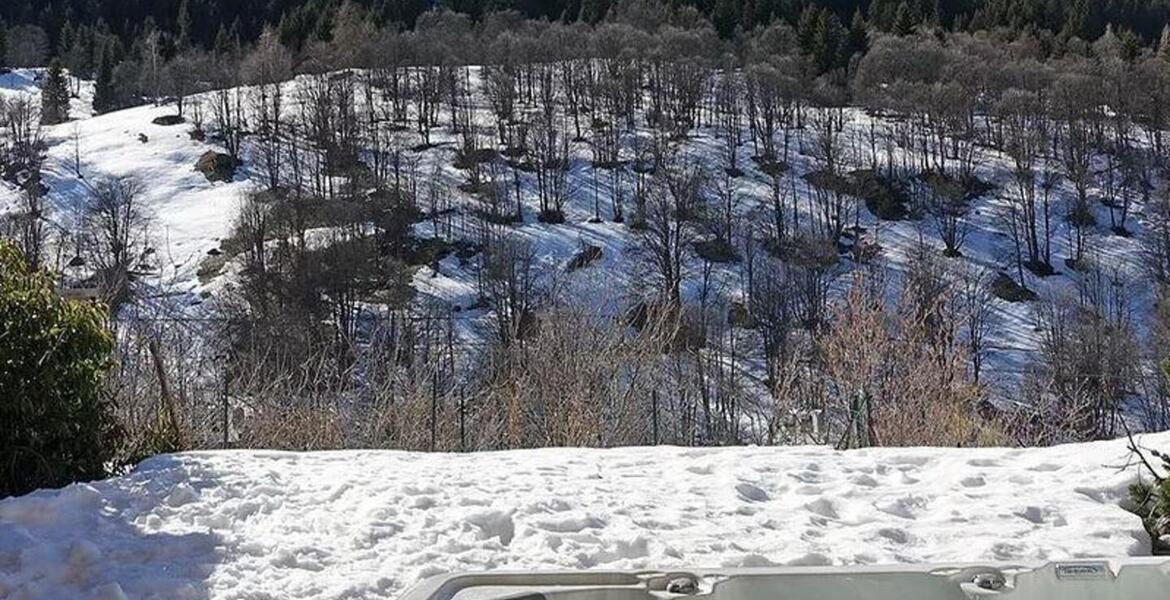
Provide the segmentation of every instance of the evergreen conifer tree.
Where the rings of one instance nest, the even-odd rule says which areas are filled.
[[[816,32],[814,39],[812,57],[820,73],[826,72],[844,64],[848,57],[844,45],[846,33],[838,18],[832,11],[822,10],[817,21]]]
[[[850,55],[859,54],[864,54],[868,49],[869,40],[868,35],[868,26],[860,10],[854,12],[848,34],[848,48]]]
[[[70,97],[69,88],[65,73],[60,61],[54,58],[50,64],[42,86],[41,103],[41,122],[45,125],[53,125],[63,123],[69,119],[69,107]]]
[[[230,30],[221,25],[216,37],[214,45],[214,53],[218,56],[231,56],[236,54],[240,48],[240,41],[237,33],[234,28]]]
[[[867,10],[867,15],[869,23],[879,30],[884,31],[889,31],[892,27],[893,13],[897,10],[893,0],[872,0]]]
[[[743,25],[742,18],[740,11],[741,3],[739,0],[717,0],[712,13],[712,21],[720,35],[725,38],[730,37],[734,31],[737,25]]]
[[[1065,12],[1065,22],[1061,34],[1065,37],[1076,37],[1087,40],[1090,38],[1088,29],[1089,21],[1089,8],[1087,4],[1087,0],[1074,0],[1067,8]]]
[[[797,40],[802,52],[810,55],[813,53],[816,42],[817,30],[820,19],[820,9],[810,4],[802,12],[797,23]]]
[[[71,21],[67,20],[60,31],[57,44],[57,57],[59,58],[68,54],[72,49],[76,41],[76,32]]]
[[[608,9],[607,3],[603,0],[582,0],[579,18],[580,21],[588,23],[596,23],[602,20],[605,16]]]
[[[112,110],[115,106],[113,83],[113,65],[112,52],[108,47],[100,52],[97,69],[93,105],[95,112],[102,113]]]
[[[914,19],[909,6],[906,2],[901,2],[897,8],[892,26],[892,32],[896,35],[901,36],[905,36],[913,33],[915,26]]]
[[[1134,62],[1140,54],[1142,45],[1141,41],[1133,31],[1126,29],[1121,32],[1119,36],[1121,44],[1121,52],[1123,60],[1129,63]]]

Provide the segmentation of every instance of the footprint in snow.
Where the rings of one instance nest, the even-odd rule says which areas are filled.
[[[687,471],[693,474],[700,475],[710,475],[713,471],[711,464],[705,464],[703,465],[693,465],[686,467]]]
[[[831,519],[839,519],[839,514],[837,508],[831,500],[825,498],[821,498],[804,505],[805,509],[819,516]]]
[[[742,500],[749,502],[764,502],[770,500],[767,492],[756,486],[745,482],[741,482],[735,486],[737,494]]]
[[[876,505],[877,509],[882,512],[914,521],[928,506],[928,501],[924,498],[913,496],[905,496],[890,503]]]
[[[855,485],[865,487],[875,487],[879,486],[879,481],[868,475],[863,474],[850,478],[850,482]]]
[[[885,528],[878,530],[877,534],[881,537],[897,544],[908,544],[911,540],[911,535],[903,529],[897,528]]]

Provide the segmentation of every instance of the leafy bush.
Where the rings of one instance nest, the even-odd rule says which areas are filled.
[[[1161,462],[1161,473],[1152,465],[1141,450],[1131,442],[1131,450],[1146,467],[1151,479],[1150,481],[1142,481],[1131,486],[1130,495],[1135,511],[1141,518],[1152,539],[1154,552],[1158,554],[1170,554],[1170,454],[1154,451],[1150,453],[1154,459]]]
[[[0,241],[0,424],[0,496],[23,494],[41,487],[58,487],[73,481],[103,477],[117,450],[120,434],[103,390],[103,381],[111,365],[113,341],[103,325],[100,311],[91,305],[64,300],[54,290],[52,278],[48,274],[31,270],[13,244]]]

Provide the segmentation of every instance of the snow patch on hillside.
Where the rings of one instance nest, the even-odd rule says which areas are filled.
[[[839,453],[823,447],[552,449],[459,455],[376,451],[293,453],[254,451],[188,453],[151,458],[127,476],[0,501],[0,598],[62,599],[172,598],[392,598],[423,577],[460,570],[712,567],[967,561],[1030,561],[1147,554],[1151,545],[1137,518],[1118,506],[1139,471],[1128,463],[1124,440],[1040,449],[871,449]],[[1170,432],[1144,437],[1145,446],[1170,447]]]
[[[243,192],[250,184],[242,173],[231,183],[213,183],[194,168],[200,157],[209,150],[223,150],[215,145],[190,139],[190,125],[155,125],[156,118],[175,114],[175,107],[143,106],[50,128],[46,137],[49,147],[43,175],[51,193],[55,216],[63,229],[74,232],[90,186],[105,177],[131,177],[143,186],[142,204],[151,223],[150,238],[158,256],[158,279],[182,291],[193,291],[201,285],[196,276],[200,262],[229,234]],[[78,153],[81,158],[79,175],[75,158]]]
[[[106,177],[131,177],[143,186],[142,207],[151,224],[149,235],[157,255],[151,268],[157,275],[155,280],[173,292],[195,292],[203,287],[196,275],[201,262],[229,232],[243,190],[248,187],[246,170],[232,183],[212,183],[193,168],[200,157],[209,150],[223,150],[218,145],[192,140],[186,124],[166,126],[152,123],[158,117],[175,115],[175,106],[144,106],[93,116],[93,81],[70,81],[75,95],[71,101],[70,122],[42,128],[47,148],[42,175],[49,192],[50,212],[48,218],[54,237],[64,245],[63,252],[71,252],[90,186]],[[39,103],[41,69],[19,69],[0,76],[0,98],[27,96]],[[0,181],[0,215],[18,210],[18,189]]]

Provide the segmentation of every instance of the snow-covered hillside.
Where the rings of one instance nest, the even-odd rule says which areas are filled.
[[[126,476],[0,501],[0,598],[41,599],[221,599],[392,599],[421,578],[449,571],[518,568],[610,568],[857,564],[944,561],[1044,561],[1073,557],[1142,555],[1151,547],[1138,519],[1118,506],[1139,470],[1127,460],[1126,442],[1120,440],[1042,449],[872,449],[840,453],[821,447],[554,449],[458,455],[363,451],[294,454],[257,451],[194,453],[153,457]],[[1170,447],[1170,433],[1143,437],[1143,446]]]
[[[214,146],[190,139],[188,127],[155,125],[151,122],[157,117],[174,114],[174,107],[143,106],[52,128],[47,138],[50,145],[44,176],[63,226],[71,227],[77,214],[70,212],[82,205],[89,184],[103,177],[132,177],[142,184],[145,204],[151,221],[150,233],[154,248],[160,253],[160,279],[178,286],[179,291],[190,291],[197,282],[195,275],[200,261],[229,233],[243,191],[247,186],[246,177],[231,183],[212,183],[193,168],[199,157]],[[73,159],[75,138],[82,158],[79,177]]]
[[[247,191],[264,189],[258,135],[245,136],[239,153],[242,164],[230,182],[212,182],[193,168],[203,153],[226,150],[216,139],[211,93],[187,99],[188,115],[202,102],[207,137],[193,136],[194,123],[154,124],[159,117],[176,115],[176,105],[144,106],[93,116],[75,106],[75,121],[45,129],[48,150],[43,173],[51,209],[47,217],[61,245],[55,257],[59,268],[73,256],[79,217],[92,184],[108,177],[132,177],[140,183],[150,237],[142,278],[147,315],[159,304],[179,314],[215,318],[205,302],[236,280],[242,260],[233,256],[228,239]],[[1045,333],[1040,316],[1046,300],[1059,294],[1076,295],[1082,274],[1063,263],[1072,253],[1074,232],[1065,218],[1054,219],[1051,240],[1056,273],[1046,278],[1013,266],[1013,240],[1004,218],[1016,192],[1010,158],[986,146],[974,148],[974,172],[989,190],[973,200],[962,222],[970,228],[961,256],[946,257],[930,219],[889,221],[878,218],[857,201],[859,236],[881,248],[871,265],[859,266],[847,252],[837,256],[824,285],[828,303],[836,302],[850,283],[849,271],[873,268],[885,283],[890,299],[897,295],[919,243],[948,268],[947,279],[958,283],[977,273],[983,283],[1008,274],[1039,295],[1037,301],[1012,302],[989,295],[980,300],[980,383],[986,398],[1003,407],[1021,398],[1020,380],[1035,366]],[[613,222],[611,203],[615,195],[632,204],[633,167],[618,179],[619,195],[607,170],[594,168],[589,136],[569,143],[564,223],[541,223],[534,175],[519,167],[503,177],[519,197],[520,220],[491,226],[496,236],[526,242],[535,256],[534,296],[538,311],[550,296],[567,297],[617,314],[660,293],[643,238],[628,222]],[[413,223],[412,234],[421,245],[439,238],[435,246],[457,248],[434,266],[421,260],[411,266],[419,316],[428,319],[450,308],[453,345],[471,356],[499,333],[484,286],[484,201],[468,191],[468,172],[458,168],[461,139],[450,126],[446,107],[425,144],[410,118],[387,129],[385,145],[402,153],[418,180],[416,204],[425,213],[429,194],[444,198],[436,216]],[[747,401],[740,406],[767,406],[770,402],[762,327],[746,330],[727,316],[749,304],[745,261],[706,263],[689,244],[682,262],[681,295],[691,309],[703,301],[704,319],[716,319],[709,335],[733,339],[729,364]],[[1135,331],[1134,350],[1142,348],[1153,315],[1154,285],[1143,267],[1144,201],[1136,198],[1125,222],[1132,235],[1118,235],[1109,230],[1109,208],[1094,201],[1097,225],[1086,229],[1088,262],[1101,266],[1096,296],[1108,296],[1126,332]],[[735,245],[751,239],[755,254],[765,256],[773,181],[751,157],[752,143],[741,144],[737,166],[743,176],[723,179],[728,162],[718,129],[709,118],[688,131],[678,146],[687,159],[703,165],[717,185],[730,185],[735,202]],[[790,199],[794,222],[811,223],[819,192],[809,178],[819,170],[814,127],[792,128],[789,167],[775,187]],[[893,140],[898,121],[853,108],[844,111],[840,148],[851,168],[866,166],[866,139],[877,132]],[[482,143],[497,151],[496,125],[479,67],[465,69],[471,92],[467,100]],[[355,76],[346,72],[303,76],[283,84],[282,118],[295,125],[316,82]],[[1142,360],[1124,393],[1134,400],[1152,397],[1159,371],[1153,361]],[[0,94],[38,94],[34,72],[20,71],[0,80]],[[644,116],[625,136],[619,158],[632,164],[633,142],[648,137]],[[20,209],[15,188],[0,181],[0,217]],[[1161,426],[1133,401],[1133,428],[1155,429]],[[1076,192],[1062,179],[1051,191],[1054,206],[1063,206]],[[327,240],[340,226],[316,223],[308,232],[310,240]],[[571,270],[566,266],[587,248],[601,256],[583,268]],[[356,320],[371,323],[384,306],[365,304]],[[229,94],[246,107],[254,102],[255,89]],[[355,95],[356,113],[368,114],[370,101]],[[199,324],[182,334],[196,339],[208,332]],[[912,156],[901,147],[887,150],[892,158]],[[709,189],[704,199],[714,205],[719,190]],[[93,95],[86,84],[77,103]],[[757,423],[744,429],[756,433],[767,428]],[[360,157],[370,162],[370,147]]]
[[[44,128],[48,149],[42,177],[49,190],[51,212],[48,217],[66,247],[75,232],[89,184],[106,177],[131,177],[142,184],[144,205],[149,219],[152,246],[159,252],[158,279],[173,291],[194,291],[199,263],[230,230],[242,191],[248,186],[246,176],[234,183],[211,183],[193,167],[201,155],[215,146],[189,139],[189,126],[164,126],[151,123],[157,117],[175,114],[175,107],[143,106],[91,118],[92,82],[81,83],[81,96],[72,102],[70,123]],[[0,94],[40,94],[33,71],[22,70],[0,77]],[[4,185],[0,182],[0,214],[6,212]],[[16,208],[11,187],[7,207]],[[67,246],[65,253],[75,251]]]
[[[245,143],[242,166],[231,183],[211,183],[192,167],[207,150],[224,150],[211,139],[197,142],[188,135],[191,125],[152,125],[154,118],[175,113],[175,106],[144,106],[93,117],[82,106],[93,90],[87,83],[75,103],[73,115],[82,119],[46,129],[49,150],[44,170],[53,212],[49,218],[67,238],[74,228],[88,184],[106,176],[132,176],[143,184],[157,278],[166,293],[193,305],[217,289],[232,272],[231,267],[199,277],[200,265],[229,235],[244,192],[261,184],[250,181],[252,154]],[[521,177],[525,192],[524,221],[508,227],[511,237],[531,242],[541,264],[558,279],[623,297],[647,293],[645,275],[634,268],[637,234],[623,223],[593,222],[595,199],[608,208],[613,191],[603,172],[600,184],[595,183],[588,142],[573,144],[568,187],[572,192],[563,225],[539,223],[533,182]],[[972,230],[962,258],[948,259],[954,266],[990,272],[1009,269],[1011,244],[1000,217],[1012,189],[1009,161],[999,153],[981,148],[976,161],[978,177],[992,185],[992,191],[974,201],[968,220]],[[1005,393],[1026,366],[1039,341],[1034,303],[1014,303],[992,300],[984,380],[1001,384]],[[418,151],[419,135],[410,129],[396,133],[396,143],[416,159],[424,188],[439,178],[455,200],[454,238],[472,238],[477,202],[458,188],[465,174],[454,166],[459,139],[444,126],[433,131],[431,147]],[[1141,248],[1136,237],[1115,236],[1103,225],[1090,232],[1093,259],[1128,282],[1126,308],[1140,324],[1149,313],[1153,295],[1140,272]],[[476,263],[451,256],[442,262],[438,274],[423,266],[413,280],[421,295],[462,309],[460,316],[474,332],[474,321],[487,319],[478,295]],[[927,222],[879,220],[862,207],[861,225],[882,249],[881,263],[894,282],[905,269],[908,254],[920,240],[939,246]],[[739,217],[745,224],[760,220],[769,203],[770,178],[745,156],[738,161],[745,175],[734,181]],[[792,169],[783,186],[800,198],[793,203],[804,212],[811,211],[812,187],[803,176],[817,168],[808,131],[795,131]],[[714,127],[697,127],[684,147],[687,153],[717,174],[726,163]],[[742,264],[716,264],[708,282],[715,296],[724,302],[742,301],[744,290]],[[1054,278],[1027,277],[1026,285],[1043,296],[1073,289],[1076,273],[1059,267]],[[872,119],[859,109],[849,112],[845,147],[859,154]],[[20,71],[0,78],[4,94],[38,93],[34,72]],[[691,256],[684,270],[683,296],[694,299],[703,281],[703,260]],[[566,275],[563,266],[587,245],[602,249],[601,259],[590,268]],[[477,91],[476,119],[486,134],[492,130],[493,117],[481,90]],[[1054,256],[1069,255],[1067,223],[1054,224]],[[16,208],[14,191],[0,182],[0,215]],[[290,113],[296,113],[298,81],[284,85]],[[424,221],[414,227],[419,237],[432,237],[431,223]],[[1130,228],[1141,231],[1142,207],[1138,201]],[[1073,193],[1065,181],[1052,192],[1058,196]],[[1098,222],[1107,223],[1105,208],[1097,206]],[[632,190],[621,192],[628,202]]]
[[[47,128],[48,154],[43,178],[49,189],[52,221],[68,247],[88,185],[106,176],[132,176],[144,185],[145,206],[151,221],[152,264],[163,293],[180,298],[180,304],[195,305],[231,278],[232,267],[200,274],[200,267],[229,234],[244,192],[261,185],[250,180],[253,166],[247,142],[234,181],[213,184],[192,168],[204,152],[224,149],[211,140],[197,142],[188,135],[191,125],[152,125],[154,118],[175,113],[175,106],[144,106],[93,117],[80,107],[92,93],[92,85],[84,85],[72,113],[81,120]],[[588,142],[576,142],[572,148],[565,224],[539,223],[533,182],[521,175],[524,199],[524,222],[508,226],[509,236],[532,243],[538,260],[562,290],[568,284],[606,291],[624,305],[647,293],[645,274],[635,269],[637,234],[625,224],[609,222],[605,208],[602,222],[593,222],[595,201],[608,208],[613,191],[604,172],[599,185],[594,181]],[[992,273],[1010,267],[1010,243],[1000,216],[1011,188],[1010,166],[1004,156],[982,148],[977,160],[979,177],[993,186],[992,191],[975,201],[968,219],[972,229],[963,258],[947,259],[956,267]],[[1014,393],[1012,384],[1026,367],[1039,341],[1034,303],[1014,303],[993,299],[985,351],[985,381],[998,385],[1005,396]],[[432,133],[433,146],[418,152],[418,134],[410,129],[397,133],[397,143],[416,159],[424,188],[439,180],[455,199],[454,238],[474,238],[477,202],[458,188],[466,175],[454,166],[459,138],[442,126]],[[422,266],[413,281],[422,296],[461,309],[462,331],[486,330],[487,311],[479,300],[477,263],[450,256],[441,263],[438,274]],[[1126,306],[1140,326],[1150,310],[1152,295],[1140,272],[1140,245],[1136,237],[1114,236],[1103,225],[1092,232],[1093,258],[1128,281]],[[894,282],[905,269],[908,254],[921,239],[939,245],[926,222],[879,220],[863,208],[860,224],[882,248],[881,264]],[[743,301],[745,290],[742,264],[717,264],[708,277],[702,274],[703,260],[691,256],[684,270],[683,295],[694,300],[705,278],[720,303]],[[738,161],[746,174],[734,182],[740,218],[745,224],[760,221],[769,204],[770,180],[745,156]],[[808,131],[795,131],[792,168],[783,185],[800,198],[793,204],[809,212],[813,190],[803,176],[816,168]],[[701,126],[692,132],[685,151],[716,173],[726,164],[715,129]],[[1029,275],[1026,285],[1042,295],[1073,288],[1076,273],[1059,268],[1056,277],[1039,278]],[[857,152],[872,121],[862,110],[850,111],[845,147]],[[4,94],[38,93],[33,72],[19,71],[0,79]],[[567,275],[563,266],[587,245],[602,249],[601,258],[589,268]],[[493,116],[480,90],[476,118],[486,133],[492,130]],[[1055,256],[1068,255],[1066,223],[1057,223],[1053,238]],[[16,209],[15,190],[0,183],[0,215]],[[292,114],[296,112],[298,81],[284,85]],[[434,236],[430,221],[415,225],[418,237]],[[1141,230],[1141,203],[1134,210],[1132,229]],[[749,355],[742,362],[749,371],[757,361]],[[1053,193],[1072,194],[1063,183]]]

